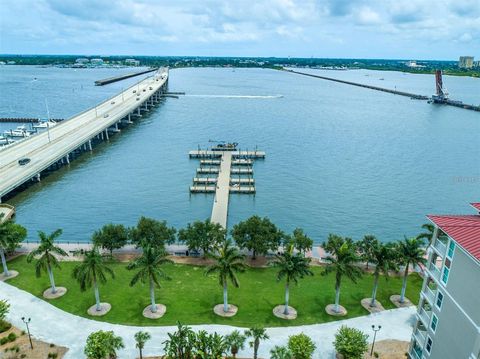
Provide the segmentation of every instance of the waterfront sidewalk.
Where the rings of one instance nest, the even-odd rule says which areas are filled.
[[[88,335],[92,332],[100,330],[112,330],[124,340],[125,348],[119,352],[118,358],[130,359],[136,357],[137,351],[134,340],[134,334],[140,330],[147,331],[152,335],[152,339],[147,344],[144,352],[145,356],[163,354],[163,343],[167,338],[167,333],[175,331],[176,327],[169,326],[163,327],[142,327],[128,326],[99,322],[67,313],[28,293],[4,282],[0,282],[0,299],[7,299],[11,305],[10,312],[7,319],[14,325],[21,329],[25,327],[20,317],[31,317],[30,328],[33,336],[41,340],[70,348],[64,359],[73,359],[84,358],[83,349]],[[382,326],[382,330],[377,335],[377,340],[395,339],[405,341],[410,341],[415,316],[416,306],[386,311],[361,317],[322,324],[292,327],[268,328],[268,334],[271,339],[260,344],[259,357],[268,358],[270,349],[277,345],[286,345],[289,336],[303,332],[313,339],[317,347],[314,358],[329,359],[334,357],[333,343],[335,332],[343,325],[357,328],[371,335],[371,328],[373,324]],[[196,330],[204,329],[210,332],[217,332],[224,335],[233,331],[235,327],[220,325],[197,325],[192,327]],[[246,350],[239,353],[239,357],[251,357],[253,351],[246,346]]]

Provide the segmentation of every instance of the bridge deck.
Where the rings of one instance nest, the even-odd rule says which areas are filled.
[[[94,107],[74,116],[70,119],[61,123],[47,131],[40,133],[0,151],[0,198],[47,168],[87,142],[91,139],[117,123],[122,119],[144,104],[164,85],[168,78],[168,72],[159,72],[143,80],[115,96]],[[18,164],[18,160],[27,157],[31,161],[23,167]]]

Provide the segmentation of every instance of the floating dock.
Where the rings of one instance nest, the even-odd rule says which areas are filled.
[[[36,118],[26,118],[2,117],[4,118],[0,118],[0,123],[34,123],[34,124],[38,123],[42,121],[42,119]],[[51,121],[58,122],[64,121],[64,119],[60,118],[53,118],[49,120]]]
[[[246,150],[237,150],[235,146],[235,150],[202,150],[200,149],[188,152],[191,159],[200,159],[200,167],[196,169],[197,176],[193,179],[193,183],[190,187],[190,193],[214,193],[215,195],[210,222],[219,223],[222,227],[227,228],[227,224],[229,197],[229,193],[250,194],[256,194],[255,180],[250,176],[254,175],[252,166],[255,159],[265,159],[265,152],[256,150],[252,151]],[[201,174],[208,175],[202,178]]]

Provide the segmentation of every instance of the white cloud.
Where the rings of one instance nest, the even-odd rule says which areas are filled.
[[[435,3],[434,7],[424,0],[257,0],[253,2],[244,0],[179,0],[172,2],[153,0],[27,0],[1,1],[2,5],[0,28],[0,52],[22,52],[75,53],[92,52],[105,53],[105,51],[147,54],[190,54],[227,55],[232,53],[248,55],[337,56],[360,56],[364,54],[381,57],[393,54],[398,57],[416,57],[414,51],[428,50],[434,57],[435,53],[455,59],[459,52],[480,52],[480,0],[443,0]],[[412,54],[401,52],[400,44]]]

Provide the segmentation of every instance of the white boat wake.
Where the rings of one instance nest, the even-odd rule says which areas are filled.
[[[219,95],[193,94],[188,94],[183,96],[187,97],[191,97],[208,98],[229,98],[248,99],[271,99],[282,98],[285,96],[281,95]]]

